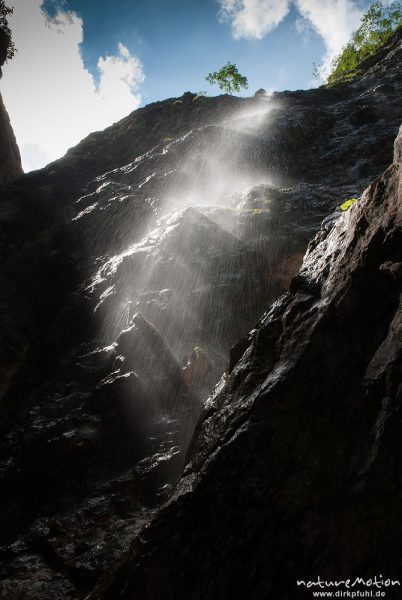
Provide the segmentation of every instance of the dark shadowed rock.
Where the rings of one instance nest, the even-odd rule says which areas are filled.
[[[4,105],[1,94],[0,95],[0,187],[4,186],[17,178],[23,174],[19,149],[15,137],[8,114]]]
[[[4,186],[23,174],[19,149],[15,137],[6,108],[5,107],[0,93],[0,189]],[[0,28],[0,81],[2,76],[2,68],[7,58],[7,52],[10,41],[10,34]]]
[[[235,351],[231,371],[220,390],[209,399],[195,433],[185,474],[172,498],[136,540],[128,558],[111,581],[96,589],[91,598],[136,598],[158,600],[252,598],[256,600],[311,597],[311,590],[296,587],[296,580],[338,580],[379,577],[401,580],[401,485],[402,453],[399,436],[400,418],[402,346],[401,330],[402,166],[398,151],[401,140],[399,135],[393,165],[365,191],[360,201],[339,218],[332,230],[321,230],[310,245],[297,280],[302,280],[277,301]],[[387,588],[389,598],[400,598],[400,588]]]

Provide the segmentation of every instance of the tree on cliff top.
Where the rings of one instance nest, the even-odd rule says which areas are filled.
[[[13,13],[13,8],[11,8],[6,5],[4,0],[0,0],[0,69],[3,64],[14,56],[16,50],[14,43],[12,39],[12,33],[8,23],[8,16]]]
[[[216,83],[220,86],[218,87],[228,93],[239,92],[241,88],[248,88],[248,83],[247,78],[239,73],[235,64],[229,62],[218,71],[210,73],[204,78],[212,85]]]
[[[388,41],[396,29],[402,26],[402,8],[399,2],[395,2],[385,7],[381,1],[375,1],[370,7],[368,11],[362,18],[360,27],[353,33],[351,41],[343,48],[341,52],[333,61],[331,66],[332,70],[327,80],[327,85],[331,85],[341,82],[347,81],[359,75],[359,67],[362,61],[376,53],[379,48]]]

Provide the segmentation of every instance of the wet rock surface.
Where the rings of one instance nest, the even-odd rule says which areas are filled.
[[[386,546],[375,557],[358,517],[358,506],[381,533],[395,520],[399,495],[386,475],[391,469],[384,439],[398,458],[396,397],[397,365],[399,266],[396,191],[400,141],[395,144],[395,165],[344,216],[338,210],[313,241],[300,274],[295,278],[301,258],[325,218],[348,197],[357,197],[389,164],[402,113],[398,92],[401,82],[401,36],[400,32],[360,79],[346,86],[245,98],[197,98],[192,94],[141,108],[107,130],[93,134],[52,165],[14,181],[2,194],[0,205],[1,298],[0,387],[1,432],[0,465],[1,595],[5,598],[82,598],[99,584],[93,596],[153,598],[266,598],[289,598],[286,578],[315,564],[327,574],[350,561],[364,571],[364,564],[394,565]],[[212,364],[204,381],[192,387],[183,372],[197,346]],[[186,453],[190,461],[185,478],[165,509],[157,509],[167,501],[179,477]],[[240,338],[232,350],[229,371],[205,406],[205,398],[228,364],[229,348]],[[248,332],[291,280],[289,292]],[[381,487],[390,517],[378,520]],[[352,530],[356,532],[356,553],[347,546]],[[157,516],[145,536],[143,529],[155,512]],[[344,561],[335,557],[338,548],[345,550]],[[367,370],[371,384],[362,383]],[[295,567],[302,553],[304,565]]]
[[[320,231],[310,244],[299,275],[292,280],[289,291],[274,304],[243,343],[244,354],[233,364],[220,389],[208,400],[189,451],[187,469],[172,498],[134,543],[128,559],[119,569],[114,579],[95,590],[91,598],[194,599],[311,598],[311,589],[297,588],[297,580],[312,581],[338,581],[357,578],[401,581],[399,541],[402,534],[400,523],[402,451],[399,438],[401,389],[401,330],[402,166],[398,152],[402,128],[392,166],[365,191],[361,199],[329,229]],[[387,597],[400,598],[400,586],[387,587]]]

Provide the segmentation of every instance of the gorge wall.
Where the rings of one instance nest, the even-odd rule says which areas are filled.
[[[332,88],[239,98],[198,98],[192,94],[143,107],[103,132],[94,133],[46,169],[20,177],[4,190],[0,203],[1,297],[0,394],[1,426],[0,469],[1,593],[3,598],[127,598],[152,599],[300,598],[295,577],[373,575],[373,570],[397,578],[399,555],[392,550],[400,537],[400,447],[398,441],[400,385],[400,143],[392,149],[402,118],[399,90],[402,78],[402,35],[399,31],[353,83]],[[336,209],[345,199],[362,196],[345,215]],[[229,369],[205,401],[230,361]]]
[[[0,92],[0,189],[4,186],[23,174],[19,149],[15,137],[8,114],[4,105],[2,97]],[[2,68],[6,59],[7,53],[7,48],[9,41],[9,37],[0,30],[0,81],[2,76]]]
[[[19,149],[15,137],[8,114],[4,105],[1,94],[0,95],[0,178],[0,186],[4,186],[23,174]]]
[[[221,389],[208,400],[190,450],[186,473],[171,499],[136,541],[130,555],[112,583],[93,593],[92,598],[190,599],[207,598],[265,599],[312,598],[312,589],[297,588],[297,581],[331,581],[389,579],[400,583],[386,592],[388,598],[400,598],[401,565],[400,561],[402,448],[400,442],[402,383],[401,291],[402,287],[402,126],[395,147],[394,164],[365,191],[360,201],[332,227],[322,230],[311,242],[299,274],[292,280],[289,291],[277,301],[240,345],[244,351],[225,378]]]

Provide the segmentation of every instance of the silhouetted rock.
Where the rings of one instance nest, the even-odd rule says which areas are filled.
[[[0,187],[14,180],[23,174],[20,155],[14,133],[0,93]]]
[[[19,149],[15,137],[9,118],[0,93],[0,189],[4,186],[23,174]],[[9,34],[0,28],[0,80],[2,76],[2,67],[7,58],[7,49],[10,42]]]

